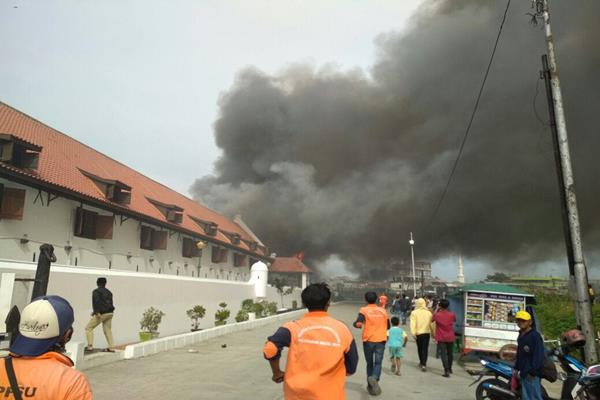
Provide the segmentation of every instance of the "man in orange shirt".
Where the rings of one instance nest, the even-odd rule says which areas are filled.
[[[357,319],[354,323],[354,327],[363,329],[362,336],[363,346],[367,367],[367,389],[370,395],[378,395],[382,393],[378,383],[380,379],[382,364],[387,337],[387,332],[390,327],[388,315],[385,309],[376,305],[377,295],[375,292],[366,292],[365,297],[367,305],[361,308]]]
[[[74,319],[73,309],[66,300],[58,296],[45,296],[36,299],[24,308],[20,320],[18,333],[10,348],[10,355],[0,362],[0,397],[11,399],[32,398],[38,400],[92,400],[92,393],[86,377],[80,372],[72,368],[74,363],[64,354],[64,346],[70,339],[73,332],[72,326]]]
[[[354,340],[348,328],[341,322],[329,316],[327,310],[330,304],[331,292],[325,283],[310,284],[301,292],[302,301],[309,311],[302,319],[286,323],[270,336],[263,349],[264,357],[269,361],[272,371],[272,380],[277,383],[284,382],[284,399],[289,400],[345,400],[344,388],[346,376],[355,373],[358,361],[358,354]],[[280,369],[279,361],[283,347],[289,347],[287,363],[285,372]]]
[[[379,303],[382,308],[386,309],[387,304],[388,300],[388,298],[385,294],[383,291],[379,297]]]

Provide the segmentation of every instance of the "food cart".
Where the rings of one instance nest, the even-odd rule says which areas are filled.
[[[461,325],[463,353],[474,351],[496,352],[504,345],[510,343],[516,343],[518,335],[518,328],[514,317],[518,311],[526,309],[531,312],[531,308],[526,306],[534,303],[534,296],[516,288],[500,284],[471,284],[463,287],[457,295],[452,296],[455,309],[462,311],[462,318],[457,323]],[[457,316],[461,315],[460,311]]]

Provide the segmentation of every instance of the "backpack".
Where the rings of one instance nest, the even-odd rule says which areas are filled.
[[[555,382],[558,378],[558,373],[555,365],[552,359],[551,358],[546,356],[544,360],[544,364],[540,370],[541,378],[545,379],[550,382]]]

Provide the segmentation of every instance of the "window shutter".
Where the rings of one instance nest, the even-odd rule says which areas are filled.
[[[106,216],[98,215],[96,222],[96,238],[101,239],[112,239],[113,235],[114,216]]]
[[[220,249],[216,246],[211,246],[211,262],[214,263],[218,263],[219,261],[220,253]]]
[[[140,248],[148,250],[152,250],[153,249],[152,242],[152,235],[153,229],[147,226],[141,226]]]
[[[245,266],[246,262],[246,255],[240,254],[234,254],[234,266],[237,267]]]
[[[164,250],[167,248],[168,232],[166,231],[158,231],[154,230],[152,233],[152,245],[155,250]]]
[[[228,251],[226,248],[222,248],[220,252],[220,259],[219,257],[221,263],[226,263],[228,259]]]
[[[194,240],[189,238],[183,238],[182,255],[182,256],[187,258],[196,257],[198,252]]]
[[[0,201],[0,218],[4,219],[23,220],[23,215],[26,191],[22,189],[8,188],[4,188]]]

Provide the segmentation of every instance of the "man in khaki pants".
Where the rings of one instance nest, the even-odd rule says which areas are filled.
[[[112,293],[105,287],[107,280],[103,276],[97,279],[97,287],[92,294],[92,301],[93,309],[92,316],[85,329],[86,332],[87,342],[86,352],[93,352],[93,331],[98,325],[102,324],[103,330],[108,346],[108,347],[102,351],[113,352],[114,342],[111,328],[114,308],[112,298]]]

